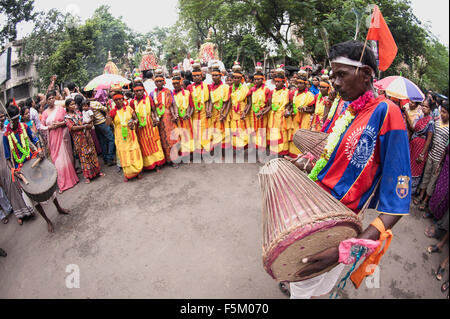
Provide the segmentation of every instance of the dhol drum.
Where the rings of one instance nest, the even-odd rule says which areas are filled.
[[[297,282],[317,276],[331,269],[338,264],[333,265],[322,271],[309,276],[301,277],[296,275],[306,264],[301,263],[303,258],[320,252],[328,248],[337,247],[342,240],[355,237],[362,231],[362,225],[358,216],[315,183],[304,173],[289,161],[280,158],[272,160],[262,167],[258,176],[262,194],[263,234],[263,264],[266,271],[277,281]]]
[[[21,171],[27,183],[22,179],[18,179],[24,192],[26,193],[29,198],[38,203],[46,201],[52,197],[57,187],[57,171],[53,163],[46,159],[33,159],[33,160],[26,161],[21,169]]]
[[[293,142],[296,147],[301,151],[301,153],[305,154],[309,152],[317,159],[319,159],[321,155],[326,144],[329,133],[319,132],[303,129],[299,129],[294,133],[293,138]]]

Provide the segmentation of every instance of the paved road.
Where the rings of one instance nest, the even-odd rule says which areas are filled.
[[[59,216],[52,203],[44,206],[55,227],[55,234],[48,234],[45,222],[39,216],[20,227],[12,216],[8,225],[0,224],[0,246],[8,252],[8,258],[0,258],[0,298],[259,298],[285,298],[275,283],[263,270],[261,259],[261,239],[262,235],[260,194],[257,176],[260,164],[185,164],[178,169],[166,167],[159,173],[146,173],[143,180],[122,183],[122,175],[117,173],[114,167],[105,169],[106,176],[87,185],[82,182],[59,197],[63,207],[71,209],[71,216]],[[432,241],[426,238],[423,232],[428,222],[420,218],[418,212],[412,211],[411,215],[402,219],[395,229],[395,237],[389,251],[381,263],[379,288],[368,288],[364,285],[356,291],[349,281],[342,298],[445,298],[440,291],[440,283],[431,274],[443,256],[436,254],[430,255],[424,251]],[[76,264],[80,271],[80,289],[66,288],[66,266]],[[375,212],[368,212],[365,217],[365,225],[374,218]]]

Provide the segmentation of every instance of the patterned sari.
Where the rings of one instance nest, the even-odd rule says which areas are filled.
[[[418,120],[414,128],[414,132],[411,138],[410,145],[411,172],[412,174],[412,194],[415,193],[417,188],[420,183],[421,178],[428,156],[428,151],[424,156],[424,160],[418,164],[417,160],[419,157],[425,146],[428,132],[433,132],[434,128],[434,122],[431,116],[427,116]]]
[[[70,129],[74,126],[79,126],[83,125],[83,118],[80,112],[76,111],[75,113],[71,114],[67,114],[65,117],[65,123],[69,130],[73,140],[75,148],[80,160],[81,167],[83,171],[83,176],[87,179],[91,179],[97,176],[100,172],[100,166],[98,160],[95,145],[90,131],[79,130],[81,131],[73,131]]]

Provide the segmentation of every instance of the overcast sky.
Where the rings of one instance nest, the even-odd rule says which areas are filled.
[[[111,7],[110,12],[117,17],[122,16],[125,23],[131,28],[141,33],[149,32],[155,26],[167,27],[173,25],[177,19],[177,7],[178,0],[137,0],[128,2],[124,0],[35,0],[35,11],[47,11],[54,7],[62,12],[75,12],[84,20],[91,17],[96,8],[103,4],[107,4]],[[449,0],[411,0],[411,2],[414,14],[424,23],[430,25],[432,31],[443,44],[449,45]],[[19,26],[19,38],[31,32],[33,26],[32,23],[21,23]]]

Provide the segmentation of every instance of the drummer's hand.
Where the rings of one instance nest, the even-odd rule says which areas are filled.
[[[288,160],[290,162],[295,165],[295,166],[301,170],[303,170],[304,166],[297,162],[298,158],[293,158],[288,156],[284,156],[284,159]]]
[[[339,247],[332,247],[314,255],[305,258],[300,262],[307,264],[309,264],[296,274],[296,276],[305,277],[321,271],[328,267],[333,265],[337,263],[339,259]]]
[[[39,158],[44,159],[45,157],[44,151],[41,149],[37,155]]]

